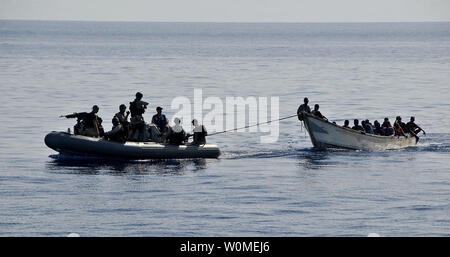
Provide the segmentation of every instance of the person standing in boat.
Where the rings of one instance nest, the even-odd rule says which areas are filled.
[[[420,127],[416,124],[415,123],[415,117],[412,116],[410,119],[410,120],[406,125],[406,126],[410,132],[414,133],[416,135],[422,131],[425,136],[426,134],[426,132]]]
[[[130,122],[130,139],[132,140],[141,142],[144,141],[145,133],[145,122],[143,116],[147,107],[148,103],[144,101],[142,101],[143,95],[142,93],[138,92],[137,91],[135,100],[132,102],[130,102],[130,111],[131,115]]]
[[[320,107],[319,104],[315,104],[314,109],[311,113],[315,116],[319,118],[327,120],[327,118],[321,114],[321,112],[319,110]]]
[[[304,99],[304,103],[299,106],[297,112],[298,118],[301,122],[303,119],[303,112],[310,113],[311,113],[311,110],[308,104],[309,102],[309,100],[306,96]]]
[[[353,130],[362,131],[364,132],[365,131],[363,127],[360,125],[359,126],[359,121],[358,119],[354,119],[354,126],[352,128]]]
[[[103,136],[104,132],[102,125],[102,120],[97,114],[100,108],[96,105],[93,105],[91,113],[84,112],[67,115],[63,116],[66,118],[77,118],[77,123],[74,127],[74,133],[76,134],[94,137],[99,137]]]

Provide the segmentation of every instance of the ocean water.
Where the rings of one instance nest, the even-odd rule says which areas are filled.
[[[0,22],[0,183],[0,236],[65,236],[73,232],[85,236],[366,236],[371,233],[387,236],[450,236],[450,23],[245,24],[235,23],[157,23],[4,21]],[[315,151],[307,134],[295,118],[279,122],[279,140],[273,144],[259,143],[263,132],[245,133],[227,133],[209,137],[208,141],[221,146],[222,156],[218,159],[206,160],[134,161],[129,162],[62,156],[45,146],[43,138],[51,130],[65,130],[73,126],[74,120],[60,119],[58,115],[90,110],[93,104],[99,105],[105,128],[110,129],[110,120],[120,104],[130,102],[138,90],[151,105],[144,117],[149,121],[155,106],[162,105],[171,120],[176,111],[170,108],[171,101],[178,96],[193,98],[194,89],[202,89],[204,96],[214,96],[224,99],[228,96],[279,96],[281,117],[294,114],[303,97],[309,97],[311,104],[320,103],[322,113],[339,124],[345,119],[379,119],[401,115],[405,120],[414,115],[418,124],[427,131],[417,146],[404,149],[372,152],[354,151]]]

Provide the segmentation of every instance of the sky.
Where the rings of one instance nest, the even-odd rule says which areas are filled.
[[[69,20],[92,21],[146,21],[169,22],[411,22],[434,21],[450,21],[450,0],[0,0],[0,19],[29,20]]]

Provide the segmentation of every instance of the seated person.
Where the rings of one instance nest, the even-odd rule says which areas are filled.
[[[382,131],[381,126],[379,122],[377,121],[379,120],[375,120],[374,123],[374,133],[377,135],[383,135],[383,129]]]
[[[317,104],[315,104],[314,109],[312,112],[313,115],[317,117],[322,119],[326,119],[326,117],[322,115],[320,111],[319,110],[319,105]]]
[[[354,126],[351,128],[354,130],[360,131],[364,132],[365,131],[363,127],[359,125],[359,121],[360,120],[356,119],[354,121]]]
[[[155,124],[160,131],[161,133],[165,133],[167,131],[169,122],[168,121],[167,117],[163,114],[162,113],[163,108],[158,106],[156,109],[157,113],[152,117],[152,121],[151,123]]]
[[[174,119],[175,125],[169,129],[169,132],[167,136],[167,141],[169,144],[173,144],[177,145],[184,144],[184,143],[186,140],[186,134],[183,128],[180,124],[181,124],[181,120],[178,118],[176,118]]]
[[[199,145],[202,144],[206,144],[206,139],[207,133],[206,129],[203,125],[199,125],[197,120],[195,119],[191,121],[194,127],[193,134],[193,144]]]
[[[388,117],[384,118],[384,121],[381,127],[382,131],[382,135],[386,136],[390,136],[394,134],[394,130],[388,118],[386,118]]]
[[[104,138],[108,140],[124,143],[127,139],[127,130],[126,130],[124,125],[122,125],[117,117],[114,117],[112,120],[113,126],[111,131],[104,133]]]
[[[406,124],[401,121],[401,117],[399,116],[397,116],[394,125],[394,131],[396,136],[402,136],[406,137],[406,135],[405,134],[409,132],[408,127],[407,129]]]
[[[364,122],[364,125],[363,126],[366,133],[370,134],[374,134],[374,132],[372,124],[370,123],[368,119],[367,118]]]
[[[150,141],[159,143],[163,143],[163,138],[161,133],[155,124],[149,124],[148,127],[148,132],[150,140]]]
[[[130,113],[130,111],[126,111],[126,105],[122,104],[119,107],[119,112],[115,114],[114,118],[115,117],[117,117],[120,123],[125,126],[128,126],[129,122],[128,121],[128,117]]]
[[[345,120],[344,123],[343,127],[346,128],[350,128],[349,125],[349,120]]]

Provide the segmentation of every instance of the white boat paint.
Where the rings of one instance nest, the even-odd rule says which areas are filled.
[[[349,128],[345,128],[332,123],[326,120],[318,118],[305,112],[303,122],[309,134],[314,147],[318,149],[335,148],[339,148],[359,150],[375,151],[379,150],[396,149],[416,145],[417,141],[416,137],[412,136],[405,137],[401,136],[384,136],[369,134]]]

